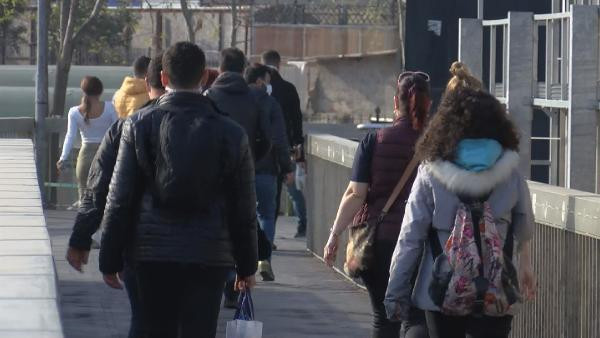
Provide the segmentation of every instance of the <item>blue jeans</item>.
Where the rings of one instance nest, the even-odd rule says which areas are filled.
[[[273,175],[266,175],[260,174],[256,176],[256,186],[257,208],[257,214],[259,223],[266,236],[271,243],[273,243],[275,236],[275,218],[276,208],[277,186],[277,177]]]
[[[293,207],[295,215],[299,218],[297,232],[305,232],[306,230],[307,219],[305,198],[301,190],[298,189],[295,183],[291,183],[293,184],[286,185],[288,193],[292,200]]]

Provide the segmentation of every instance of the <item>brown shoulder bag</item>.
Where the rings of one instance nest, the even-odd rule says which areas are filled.
[[[374,247],[375,243],[377,228],[383,221],[403,189],[418,163],[417,157],[413,157],[403,173],[387,201],[378,218],[373,222],[365,221],[359,224],[354,225],[350,227],[350,232],[349,239],[346,251],[346,260],[344,266],[344,271],[351,277],[355,278],[360,277],[361,273],[365,271],[367,267],[373,266],[373,262],[375,259]]]

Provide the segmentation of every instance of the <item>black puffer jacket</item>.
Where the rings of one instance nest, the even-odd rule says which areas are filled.
[[[271,150],[267,156],[256,163],[256,174],[265,174],[277,176],[289,173],[294,170],[290,155],[290,149],[286,131],[286,127],[280,105],[275,99],[267,94],[266,90],[259,88],[252,88],[251,91],[255,97],[262,111],[268,112],[271,132],[271,138],[272,146]]]
[[[205,93],[215,104],[219,111],[227,115],[242,126],[246,131],[254,157],[256,161],[260,160],[267,155],[271,147],[271,135],[267,113],[262,110],[251,93],[250,89],[241,74],[230,72],[223,72],[215,81],[212,85]]]
[[[90,250],[92,239],[92,235],[99,229],[104,212],[110,182],[116,161],[124,120],[120,119],[112,125],[106,133],[102,141],[91,165],[88,177],[87,186],[88,188],[82,197],[69,242],[69,246],[80,250]],[[155,105],[158,99],[152,99],[139,110]]]
[[[186,92],[177,92],[164,95],[155,106],[126,121],[123,127],[121,142],[102,223],[105,227],[100,254],[100,270],[104,273],[116,273],[123,268],[122,252],[131,252],[136,261],[152,261],[194,263],[210,266],[235,266],[239,275],[246,276],[254,274],[257,268],[256,203],[254,180],[254,167],[246,134],[240,126],[217,112],[210,100],[198,94]],[[176,210],[165,206],[156,197],[163,184],[157,181],[160,173],[156,164],[158,156],[179,161],[175,167],[186,168],[187,173],[194,172],[203,173],[198,182],[211,182],[209,187],[195,187],[197,194],[192,200],[204,202],[195,209]],[[176,130],[170,130],[169,139],[163,139],[167,119],[185,119],[191,121],[179,136]],[[179,145],[175,153],[164,153],[173,144]],[[190,136],[190,131],[194,132],[198,139],[176,139]],[[178,172],[172,172],[173,178],[177,181]],[[179,126],[174,122],[169,126]]]

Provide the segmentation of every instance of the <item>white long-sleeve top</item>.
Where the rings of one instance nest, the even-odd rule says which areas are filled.
[[[101,115],[96,118],[90,118],[87,123],[84,121],[84,117],[77,106],[70,108],[68,115],[68,125],[60,160],[63,161],[67,160],[71,151],[77,130],[79,130],[81,136],[82,144],[93,143],[101,143],[102,140],[106,132],[114,122],[118,120],[118,117],[112,102],[104,102],[104,109]]]

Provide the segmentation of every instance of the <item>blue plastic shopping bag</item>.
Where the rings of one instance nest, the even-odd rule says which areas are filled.
[[[250,292],[249,290],[241,293],[238,299],[238,309],[236,312],[233,320],[227,323],[226,334],[226,338],[262,338],[262,333],[263,323],[254,320],[254,308]]]

